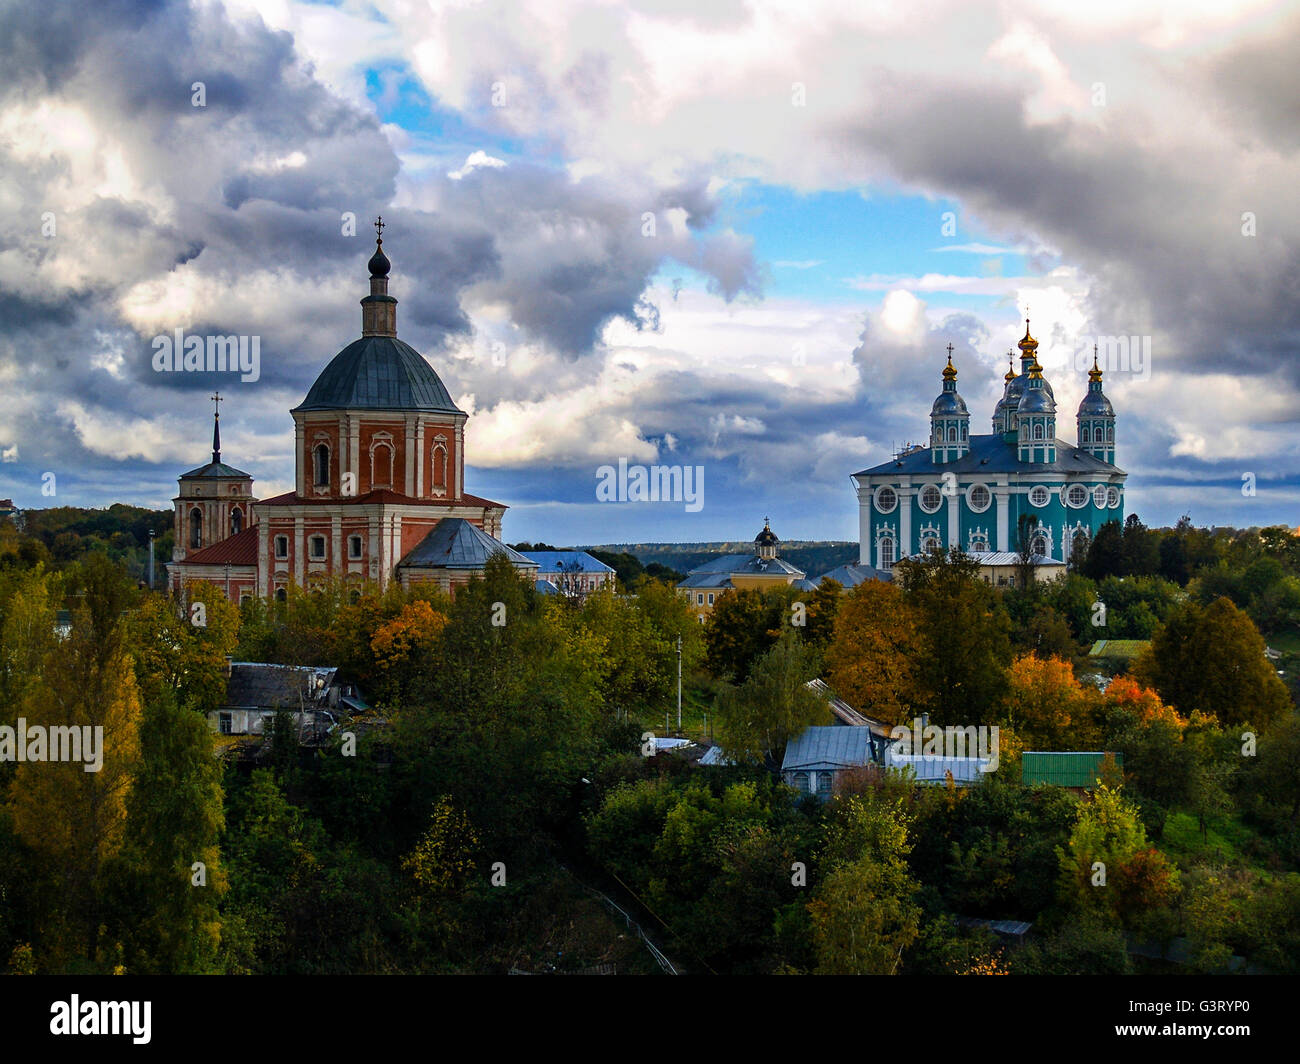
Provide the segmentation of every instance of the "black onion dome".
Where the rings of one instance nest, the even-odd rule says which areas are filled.
[[[367,264],[372,277],[387,277],[391,268],[391,263],[384,253],[381,241]]]

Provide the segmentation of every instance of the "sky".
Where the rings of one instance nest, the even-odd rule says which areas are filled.
[[[0,494],[23,506],[171,505],[178,474],[208,460],[213,389],[221,390],[223,459],[253,474],[260,498],[293,488],[292,409],[332,357],[358,335],[375,216],[383,215],[400,336],[424,354],[468,418],[466,490],[508,504],[503,538],[560,544],[751,539],[767,516],[782,539],[856,539],[858,510],[850,475],[925,437],[949,343],[975,433],[986,431],[1027,312],[1058,403],[1058,436],[1072,443],[1093,341],[1125,336],[1144,357],[1104,361],[1105,389],[1117,411],[1117,463],[1128,472],[1126,509],[1150,524],[1300,525],[1300,209],[1300,5],[1256,2],[939,2],[460,0],[0,3]],[[176,332],[258,337],[258,378],[155,370],[155,339]],[[702,470],[702,504],[599,502],[600,468],[621,463]]]

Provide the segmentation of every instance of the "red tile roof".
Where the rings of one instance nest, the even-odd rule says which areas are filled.
[[[491,507],[505,509],[506,505],[466,493],[457,499],[419,499],[406,496],[385,487],[362,495],[345,499],[300,497],[291,492],[258,501],[257,506],[328,505],[335,505],[341,502],[350,505],[359,504],[382,503],[413,506],[437,506],[442,507],[464,505]]]
[[[255,565],[257,560],[258,539],[256,526],[252,525],[238,533],[189,555],[179,564],[216,565]]]

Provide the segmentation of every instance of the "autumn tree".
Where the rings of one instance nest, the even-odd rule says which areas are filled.
[[[888,724],[910,720],[920,698],[918,672],[920,660],[928,654],[916,610],[894,584],[875,580],[863,582],[846,596],[834,623],[833,636],[825,655],[827,678],[834,691],[844,700]]]
[[[1083,688],[1076,680],[1072,664],[1058,657],[1040,658],[1034,655],[1027,655],[1018,659],[1010,668],[1004,722],[1016,731],[1030,749],[1058,750],[1088,748],[1095,742],[1094,709],[1097,699],[1094,691]]]

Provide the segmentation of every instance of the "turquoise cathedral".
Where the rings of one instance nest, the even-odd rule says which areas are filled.
[[[1031,336],[1027,319],[1026,332],[1020,343],[1021,373],[1008,368],[1002,397],[994,411],[991,434],[971,435],[969,411],[957,390],[957,374],[949,348],[941,392],[932,405],[930,443],[907,448],[887,462],[852,475],[860,511],[860,563],[888,572],[898,559],[929,550],[957,547],[970,554],[1017,551],[1021,515],[1032,517],[1031,552],[1049,560],[1068,561],[1079,537],[1091,538],[1106,521],[1123,521],[1125,471],[1115,466],[1115,413],[1103,389],[1095,352],[1087,392],[1076,413],[1077,446],[1058,439],[1056,402],[1037,358],[1038,341]]]

